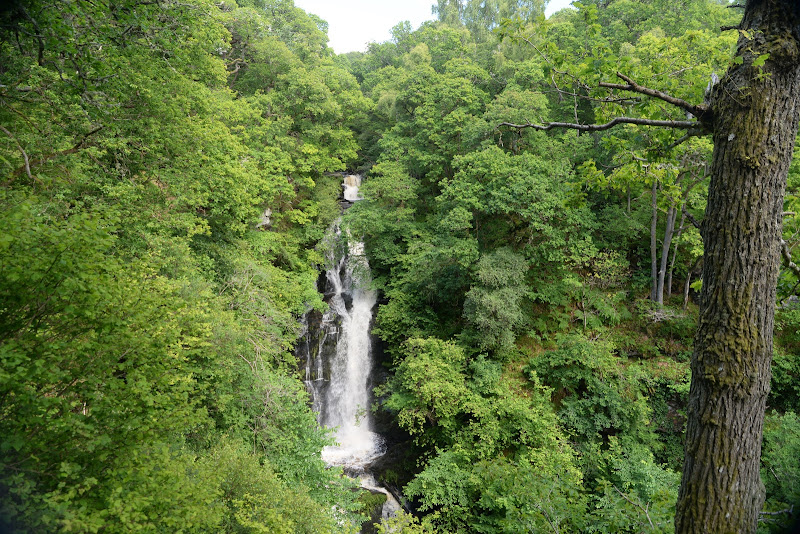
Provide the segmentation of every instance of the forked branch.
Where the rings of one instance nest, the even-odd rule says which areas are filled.
[[[781,256],[785,267],[787,268],[794,274],[800,278],[800,267],[792,261],[791,253],[789,249],[788,245],[785,240],[781,240]]]
[[[103,129],[103,126],[99,126],[84,135],[79,142],[75,144],[72,148],[42,156],[38,160],[30,161],[23,150],[23,154],[25,157],[25,164],[11,174],[15,178],[25,171],[29,178],[34,179],[34,178],[31,174],[31,167],[35,165],[40,165],[54,158],[67,155],[73,154],[85,148],[88,138]],[[8,134],[8,131],[3,128],[1,129]],[[18,147],[22,150],[21,146]]]
[[[566,128],[589,132],[608,130],[620,124],[631,124],[647,126],[664,127],[683,129],[690,129],[697,128],[699,122],[693,121],[657,120],[640,118],[624,117],[618,117],[604,124],[584,124],[557,122],[542,124],[527,123],[523,124],[516,124],[505,122],[498,126],[506,126],[519,129],[528,128],[545,131],[557,128]]]
[[[706,132],[711,121],[711,112],[705,104],[695,105],[657,90],[652,89],[639,85],[630,78],[618,72],[617,76],[627,84],[616,84],[601,82],[599,86],[605,88],[633,92],[659,99],[683,110],[693,116],[695,120],[662,120],[628,117],[617,117],[604,124],[586,124],[559,122],[536,124],[529,121],[523,124],[504,122],[497,125],[519,129],[530,128],[535,130],[546,131],[556,128],[572,129],[585,132],[594,132],[607,130],[621,124],[628,124],[689,130],[689,133],[667,147],[668,151],[693,136],[702,134]]]
[[[9,130],[2,126],[0,126],[0,131],[4,132],[7,136],[13,140],[17,146],[23,157],[24,163],[22,169],[24,169],[29,179],[34,180],[34,178],[31,173],[29,157],[24,149],[17,139],[13,136]]]
[[[666,102],[684,110],[691,114],[701,122],[706,122],[711,117],[707,117],[709,110],[706,105],[694,105],[684,100],[672,96],[657,90],[645,87],[638,84],[628,77],[619,72],[615,75],[627,83],[627,85],[602,82],[598,83],[600,87],[634,92],[656,98]]]

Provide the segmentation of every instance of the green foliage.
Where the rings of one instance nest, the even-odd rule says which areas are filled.
[[[412,435],[421,433],[426,425],[434,425],[444,433],[455,430],[457,426],[457,418],[468,391],[463,374],[465,369],[465,357],[463,351],[454,344],[435,339],[412,339],[405,343],[404,351],[406,355],[396,367],[394,375],[390,381],[376,392],[380,395],[390,394],[383,406],[396,413],[398,424]]]
[[[335,58],[327,45],[326,22],[295,7],[292,0],[63,2],[54,10],[46,1],[30,0],[0,13],[0,167],[4,176],[0,206],[0,496],[3,513],[30,531],[338,532],[352,530],[364,520],[352,481],[322,463],[319,450],[330,440],[316,425],[292,355],[300,313],[325,307],[316,289],[322,234],[339,213],[337,172],[359,165],[368,170],[360,201],[344,217],[350,231],[363,237],[382,297],[374,329],[395,361],[378,395],[419,452],[419,472],[402,474],[422,521],[401,514],[378,529],[405,532],[636,532],[669,530],[679,461],[681,411],[687,388],[680,362],[690,349],[695,320],[691,310],[654,323],[648,319],[670,307],[630,314],[649,283],[650,186],[656,183],[658,213],[674,208],[699,218],[706,202],[703,169],[711,144],[696,138],[675,148],[676,132],[628,127],[588,134],[510,128],[499,124],[555,121],[591,123],[624,114],[659,119],[684,119],[683,114],[648,98],[622,98],[594,88],[620,70],[641,84],[700,104],[712,72],[725,69],[736,35],[717,28],[735,24],[735,11],[714,0],[689,0],[676,9],[665,0],[585,1],[544,21],[542,1],[437,1],[438,22],[394,27],[392,42],[371,44],[367,53]],[[788,305],[778,314],[771,406],[787,414],[768,420],[764,456],[770,511],[795,499],[792,466],[798,397],[795,311]],[[702,254],[702,241],[686,217],[673,243],[675,288],[686,279]],[[798,173],[792,165],[786,211],[795,211]],[[781,277],[780,297],[795,293],[796,277],[787,271]],[[793,247],[797,217],[787,214],[784,238]],[[634,362],[619,355],[614,346],[648,359]],[[664,235],[663,215],[658,215],[656,238]]]
[[[401,510],[394,517],[383,520],[377,528],[378,534],[429,534],[431,531],[422,526],[417,518]]]
[[[782,415],[768,414],[765,420],[764,431],[764,442],[762,448],[762,465],[761,476],[766,488],[767,500],[763,510],[767,512],[778,512],[765,517],[764,531],[781,532],[790,526],[791,513],[785,512],[800,501],[800,467],[797,460],[800,455],[800,420],[795,412],[790,411]]]
[[[607,343],[590,341],[578,335],[558,336],[558,348],[541,354],[532,360],[527,369],[529,375],[536,376],[554,390],[554,398],[562,423],[572,437],[591,448],[591,444],[606,444],[612,436],[624,436],[642,444],[651,445],[653,440],[652,430],[649,426],[650,411],[642,392],[641,378],[637,374],[636,366],[623,366],[621,357],[614,356],[611,346]]]
[[[423,523],[454,532],[467,530],[480,525],[485,532],[517,532],[520,524],[541,526],[552,520],[568,529],[580,523],[580,475],[574,466],[572,452],[559,432],[544,389],[535,384],[524,398],[514,394],[505,380],[498,364],[481,357],[467,365],[463,350],[454,343],[431,339],[409,339],[404,348],[404,358],[398,363],[394,376],[378,392],[387,396],[383,406],[396,414],[398,423],[417,438],[417,442],[429,451],[429,457],[423,469],[406,488],[406,494],[419,500],[420,510],[429,512]],[[504,492],[513,486],[514,494],[504,496]]]
[[[772,364],[772,375],[769,405],[774,408],[781,411],[792,411],[800,405],[800,382],[797,380],[800,375],[800,358],[795,354],[777,350],[774,354]]]
[[[620,115],[684,121],[686,114],[657,100],[596,88],[598,82],[615,82],[618,70],[639,83],[700,104],[712,73],[725,69],[736,36],[715,31],[719,25],[734,24],[735,14],[717,1],[691,0],[678,11],[663,1],[583,2],[544,21],[535,2],[447,1],[436,3],[437,22],[398,30],[394,42],[373,45],[367,54],[347,58],[373,105],[362,135],[372,170],[363,189],[367,199],[347,214],[354,229],[363,235],[383,294],[375,329],[394,359],[389,380],[379,390],[386,407],[421,450],[421,468],[407,488],[425,515],[422,523],[448,531],[664,531],[670,528],[677,476],[670,469],[680,467],[682,415],[686,387],[683,361],[690,350],[695,326],[694,307],[683,313],[670,308],[636,309],[643,291],[650,288],[650,231],[658,248],[666,230],[663,212],[678,213],[667,263],[674,292],[697,268],[703,245],[689,219],[699,219],[705,204],[705,167],[711,144],[700,137],[671,147],[682,133],[633,127],[586,134],[513,128],[500,123],[603,122]],[[563,478],[534,454],[540,445],[525,431],[553,415],[558,419],[538,433],[559,442]],[[779,396],[792,401],[793,358],[777,357]],[[651,188],[655,183],[657,217],[652,231]],[[520,373],[531,378],[526,386],[519,385]],[[548,501],[539,490],[554,487]],[[565,435],[571,447],[560,448]]]
[[[328,505],[319,503],[310,498],[303,486],[284,481],[276,475],[269,463],[262,464],[240,444],[232,444],[224,440],[221,444],[212,449],[207,461],[219,482],[226,506],[223,524],[224,531],[240,533],[275,532],[300,533],[335,532],[339,530],[335,520],[327,511]]]
[[[682,468],[684,451],[683,434],[685,427],[685,412],[683,408],[686,404],[688,396],[689,378],[688,369],[683,365],[679,367],[685,375],[683,381],[674,379],[670,377],[663,377],[651,379],[648,384],[648,403],[651,409],[651,420],[655,431],[663,448],[652,450],[657,462],[677,472]]]
[[[0,282],[3,315],[2,372],[4,439],[2,448],[26,463],[50,470],[64,461],[87,462],[122,453],[126,444],[191,430],[202,421],[202,410],[191,397],[198,386],[193,375],[210,340],[209,312],[190,306],[182,283],[159,275],[147,262],[129,262],[125,267],[110,253],[114,243],[113,231],[119,219],[85,211],[55,219],[43,214],[44,206],[7,198],[0,223],[4,230],[4,250]],[[56,457],[48,459],[39,456],[44,446]],[[30,431],[40,436],[38,440],[23,439]],[[67,444],[79,444],[83,452],[71,451]]]
[[[622,440],[612,438],[609,450],[603,454],[604,474],[597,482],[599,489],[592,513],[590,532],[672,532],[680,475],[656,464],[650,451],[641,445],[628,442],[622,446]]]
[[[481,349],[507,349],[512,346],[514,339],[514,330],[520,327],[525,318],[520,302],[527,292],[524,282],[528,264],[523,257],[506,248],[502,248],[482,257],[478,264],[476,276],[479,285],[474,286],[467,292],[464,307],[464,315],[468,323],[472,324],[476,331],[477,346]]]
[[[196,0],[184,2],[61,2],[58,9],[37,0],[3,9],[0,33],[0,167],[4,178],[0,195],[0,388],[0,514],[26,532],[340,532],[360,523],[351,480],[324,466],[319,451],[330,440],[315,422],[292,355],[300,313],[324,306],[316,289],[318,256],[313,247],[338,211],[339,181],[324,174],[343,169],[356,158],[357,144],[351,126],[369,107],[354,78],[333,62],[320,21],[293,6],[292,1],[224,3]]]

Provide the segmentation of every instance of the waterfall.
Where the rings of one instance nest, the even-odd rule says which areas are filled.
[[[359,189],[361,185],[361,177],[358,175],[349,175],[344,178],[343,187],[344,188],[343,197],[347,202],[354,202],[363,198],[359,194]]]
[[[377,299],[376,292],[368,287],[371,281],[368,263],[363,251],[363,244],[351,240],[337,226],[334,233],[339,242],[343,241],[347,244],[346,251],[337,261],[335,254],[337,247],[333,247],[326,273],[327,286],[332,292],[329,302],[329,313],[338,318],[338,335],[335,351],[330,362],[329,382],[320,403],[320,423],[336,430],[337,445],[325,447],[322,452],[323,459],[330,465],[340,465],[354,472],[360,472],[373,460],[383,454],[382,439],[372,430],[369,406],[369,380],[372,367],[372,357],[369,332],[373,309]]]
[[[323,449],[322,458],[328,465],[342,466],[348,475],[359,477],[363,488],[372,492],[383,493],[387,498],[382,511],[383,518],[394,516],[401,506],[392,493],[380,485],[369,472],[369,465],[385,453],[384,440],[373,430],[370,409],[371,374],[373,365],[373,357],[369,331],[377,294],[371,287],[371,275],[363,244],[341,229],[340,218],[332,226],[323,241],[326,257],[326,269],[321,288],[329,309],[323,314],[313,312],[302,317],[302,335],[297,353],[301,361],[305,360],[305,384],[311,394],[313,406],[321,425],[335,430],[336,444]],[[343,206],[347,207],[362,198],[359,194],[361,176],[351,175],[343,179]]]
[[[373,363],[369,332],[373,309],[377,300],[376,291],[370,288],[371,277],[363,243],[351,238],[348,232],[342,230],[338,219],[329,231],[323,242],[326,253],[326,269],[324,281],[324,297],[330,307],[313,326],[308,324],[308,319],[304,318],[305,335],[299,351],[305,352],[305,380],[321,425],[335,429],[336,445],[325,447],[321,453],[326,464],[341,466],[351,475],[362,475],[369,463],[385,453],[382,438],[373,431],[369,406],[370,392],[370,377]],[[343,186],[345,199],[352,202],[361,198],[357,190],[362,180],[358,175],[345,176]]]

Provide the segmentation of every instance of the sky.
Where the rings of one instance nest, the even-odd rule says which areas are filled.
[[[391,38],[390,29],[401,21],[408,20],[415,30],[423,21],[432,19],[431,7],[436,0],[295,0],[295,5],[310,13],[318,15],[329,24],[329,44],[337,54],[355,51],[366,51],[366,43],[387,41]],[[551,0],[546,11],[547,16],[569,5],[572,0]]]

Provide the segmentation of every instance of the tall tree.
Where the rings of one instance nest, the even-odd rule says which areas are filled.
[[[525,124],[508,126],[546,130],[559,127],[598,132],[624,123],[705,131],[713,136],[714,147],[707,209],[702,232],[705,248],[700,313],[693,354],[684,468],[676,513],[676,532],[755,532],[764,494],[759,472],[763,420],[770,380],[776,288],[780,251],[783,198],[800,116],[800,4],[794,0],[747,0],[741,24],[732,28],[740,32],[733,64],[719,82],[711,86],[707,101],[699,106],[642,86],[620,73],[625,84],[600,83],[603,88],[636,92],[668,102],[690,114],[690,120],[659,120],[619,117],[602,125],[555,123],[543,125]]]
[[[711,93],[709,107],[714,146],[708,202],[703,231],[705,255],[699,324],[694,347],[683,475],[676,514],[676,532],[755,532],[764,494],[759,472],[763,417],[770,383],[776,285],[779,268],[783,198],[800,115],[800,4],[792,0],[748,0],[741,23],[735,63]]]

